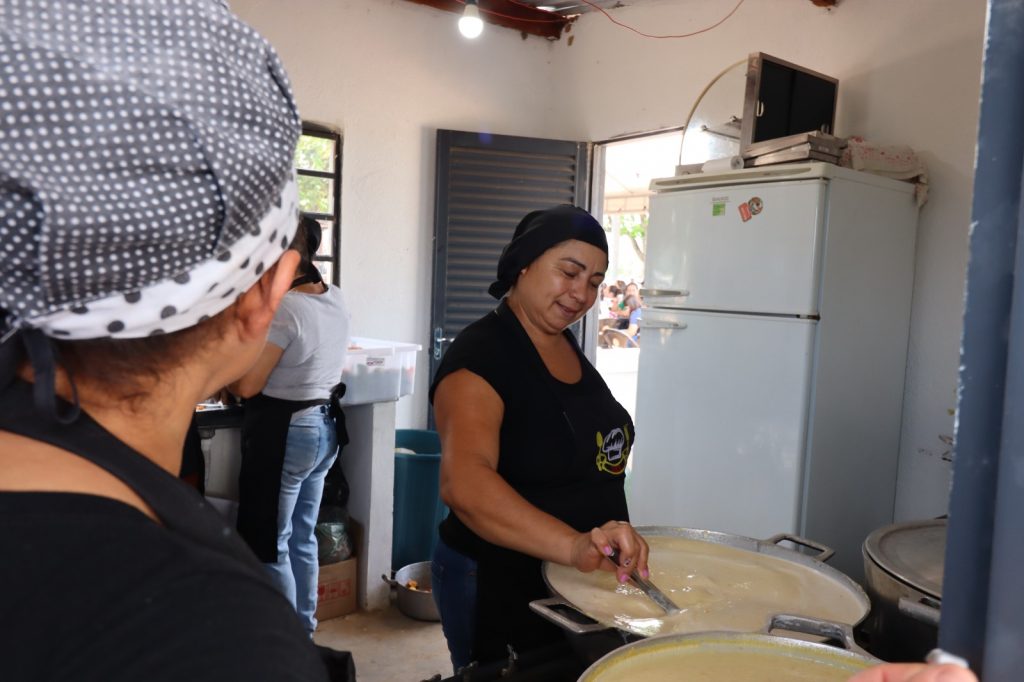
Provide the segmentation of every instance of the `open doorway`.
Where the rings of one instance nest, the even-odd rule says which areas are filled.
[[[642,318],[643,302],[639,292],[643,282],[651,179],[673,176],[679,158],[682,135],[681,129],[595,144],[594,153],[594,186],[592,212],[608,231],[609,265],[599,303],[592,312],[592,323],[586,326],[594,331],[595,365],[615,397],[635,420],[637,369],[643,343],[638,324]]]

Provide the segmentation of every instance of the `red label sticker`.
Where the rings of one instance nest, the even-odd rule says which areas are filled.
[[[738,209],[741,216],[742,221],[745,222],[750,220],[752,216],[750,209],[747,203],[743,203],[738,205]]]

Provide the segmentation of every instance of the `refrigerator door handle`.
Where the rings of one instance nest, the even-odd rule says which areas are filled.
[[[640,294],[642,298],[665,297],[686,297],[690,295],[689,290],[646,289],[640,289]]]
[[[686,329],[688,325],[684,322],[664,321],[656,321],[646,322],[641,320],[639,325],[641,329],[668,329],[679,330]]]

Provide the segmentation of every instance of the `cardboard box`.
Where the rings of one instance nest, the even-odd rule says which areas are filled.
[[[353,557],[341,562],[319,566],[318,595],[318,601],[315,616],[319,622],[338,617],[355,611],[357,607],[357,558]]]

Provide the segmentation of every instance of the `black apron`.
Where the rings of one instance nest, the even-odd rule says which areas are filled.
[[[241,466],[239,476],[239,503],[237,523],[238,533],[247,543],[260,561],[272,563],[277,561],[278,513],[282,471],[291,416],[296,412],[311,406],[327,404],[327,400],[289,401],[260,394],[245,401],[241,445]]]
[[[296,412],[311,406],[330,404],[329,414],[335,423],[339,452],[349,441],[343,412],[339,402],[345,391],[345,385],[341,382],[332,389],[329,400],[290,401],[261,394],[245,401],[242,433],[237,530],[260,560],[267,563],[277,562],[278,515],[281,477],[291,416]],[[340,469],[340,456],[327,474],[330,490],[343,489],[346,503],[348,486]]]

